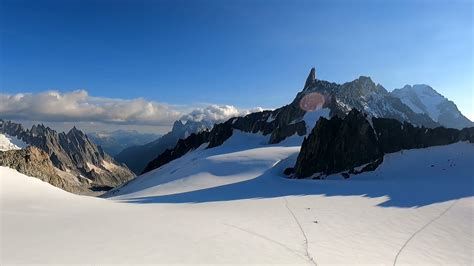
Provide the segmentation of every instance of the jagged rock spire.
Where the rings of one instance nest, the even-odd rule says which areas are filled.
[[[310,71],[310,72],[307,78],[305,83],[304,88],[305,89],[312,85],[315,82],[316,78],[316,74],[314,66]]]

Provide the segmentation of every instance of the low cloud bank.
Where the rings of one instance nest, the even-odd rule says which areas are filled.
[[[142,98],[132,99],[122,99],[91,96],[86,90],[77,90],[69,92],[47,91],[35,93],[0,94],[0,118],[4,119],[59,122],[97,122],[110,124],[163,126],[171,125],[176,119],[198,121],[205,120],[217,122],[224,121],[232,117],[244,115],[252,112],[264,110],[260,108],[242,110],[230,105],[211,105],[204,107],[185,107],[150,101]]]
[[[210,105],[204,108],[197,108],[181,118],[181,120],[186,120],[201,121],[205,120],[210,121],[214,121],[219,122],[224,121],[232,117],[243,116],[253,112],[259,112],[264,110],[259,107],[246,110],[240,110],[233,106],[229,105]]]

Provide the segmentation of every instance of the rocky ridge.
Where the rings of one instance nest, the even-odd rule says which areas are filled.
[[[65,179],[58,175],[53,164],[50,159],[47,153],[37,147],[29,146],[23,149],[4,151],[0,152],[0,159],[1,165],[17,170],[19,172],[29,176],[33,176],[52,185],[67,191],[80,194],[85,193],[87,189],[78,180],[76,181]]]
[[[111,157],[104,152],[101,147],[96,145],[81,131],[74,127],[67,133],[63,132],[59,133],[52,129],[43,125],[35,125],[30,129],[25,129],[19,124],[9,121],[0,120],[0,132],[16,137],[29,144],[45,152],[48,156],[58,175],[64,179],[73,182],[78,182],[84,184],[84,188],[88,189],[94,187],[115,187],[131,179],[135,176],[125,165],[120,165]],[[2,165],[6,162],[0,161]]]
[[[321,118],[308,136],[303,142],[294,169],[287,169],[286,174],[294,173],[295,178],[323,178],[328,175],[343,172],[344,177],[364,171],[374,170],[382,161],[384,154],[395,152],[406,149],[424,148],[432,146],[445,145],[461,141],[468,141],[474,144],[474,128],[466,128],[462,130],[440,127],[433,128],[417,127],[407,122],[401,122],[395,119],[369,117],[356,109],[352,109],[350,113],[343,118],[335,117],[329,119]]]

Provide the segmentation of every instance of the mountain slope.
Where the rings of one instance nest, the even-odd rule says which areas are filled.
[[[212,123],[208,121],[197,122],[195,121],[189,120],[184,123],[179,120],[174,123],[171,131],[154,141],[143,145],[133,146],[125,149],[114,157],[117,161],[125,164],[134,172],[138,174],[142,172],[147,163],[166,150],[175,146],[179,139],[184,139],[193,133],[197,133],[212,128]]]
[[[110,187],[114,187],[133,178],[134,174],[125,166],[118,164],[98,146],[97,146],[82,132],[74,127],[67,133],[59,133],[43,125],[34,125],[31,129],[26,130],[19,124],[8,121],[0,121],[0,132],[15,136],[25,142],[42,150],[47,153],[58,174],[63,178],[73,182],[83,183],[86,188],[101,187],[105,186]]]
[[[455,104],[440,94],[431,87],[423,84],[419,84],[413,86],[407,85],[400,89],[396,89],[391,92],[391,95],[399,98],[404,103],[410,107],[416,113],[428,115],[431,119],[448,128],[456,128],[460,129],[474,126],[474,123],[468,119],[460,112]]]

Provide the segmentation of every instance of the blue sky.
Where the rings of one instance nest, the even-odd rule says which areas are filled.
[[[128,99],[142,97],[148,100],[175,105],[194,105],[204,103],[228,104],[243,108],[258,106],[273,108],[289,103],[302,86],[310,68],[315,65],[318,78],[341,83],[366,74],[389,90],[408,84],[427,83],[455,102],[464,114],[474,119],[473,94],[474,59],[473,54],[473,1],[354,1],[249,1],[160,1],[156,0],[118,1],[107,0],[97,1],[41,1],[1,0],[1,38],[0,89],[5,93],[38,92],[53,89],[65,92],[84,88],[91,96]]]

